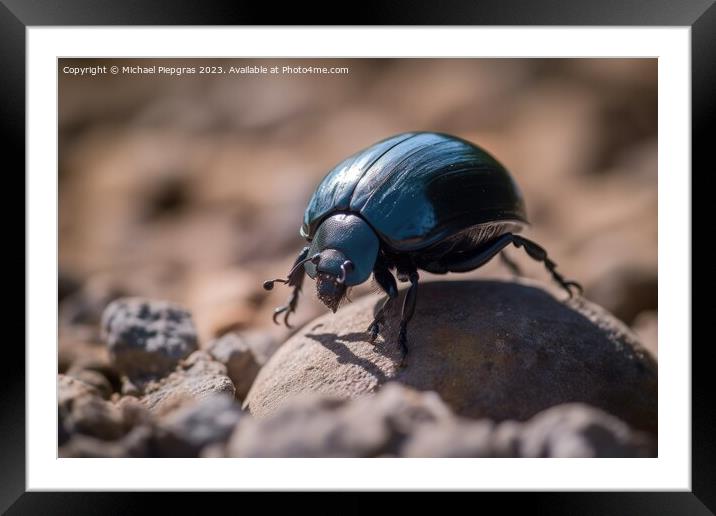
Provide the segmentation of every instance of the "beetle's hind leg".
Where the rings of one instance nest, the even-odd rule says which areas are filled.
[[[545,266],[557,283],[568,292],[570,299],[573,295],[572,288],[578,290],[580,294],[584,291],[582,287],[578,282],[567,280],[560,274],[556,270],[556,265],[548,256],[546,250],[536,243],[523,237],[516,235],[512,235],[512,240],[515,247],[519,247],[523,246],[528,255],[532,258],[537,261],[543,262]]]
[[[388,295],[381,303],[374,313],[374,319],[367,329],[369,336],[370,342],[374,342],[378,335],[382,324],[385,322],[385,312],[389,305],[398,296],[396,280],[393,275],[380,257],[374,268],[374,277],[379,286]]]
[[[469,253],[465,253],[458,255],[449,255],[442,258],[439,265],[446,271],[453,272],[465,272],[473,270],[485,264],[511,243],[517,247],[524,247],[528,255],[535,260],[542,262],[551,274],[554,280],[568,292],[570,297],[574,296],[571,288],[577,289],[581,294],[582,288],[577,282],[565,280],[556,270],[556,265],[548,256],[546,251],[536,243],[523,237],[510,233],[506,233],[478,247]]]
[[[293,287],[292,292],[286,304],[274,309],[273,318],[274,323],[279,324],[277,319],[279,315],[284,314],[283,322],[286,327],[292,328],[288,321],[290,315],[295,312],[300,293],[305,276],[305,271],[304,266],[296,267],[299,263],[305,260],[310,248],[306,246],[299,255],[292,266],[292,272],[290,273],[286,284]]]

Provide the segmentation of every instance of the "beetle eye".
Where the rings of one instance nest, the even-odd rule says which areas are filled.
[[[341,274],[337,281],[342,284],[344,283],[347,275],[350,272],[354,269],[354,265],[353,264],[350,260],[347,260],[342,263],[340,267],[341,269]]]

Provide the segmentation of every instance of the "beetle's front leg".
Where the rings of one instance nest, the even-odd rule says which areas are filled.
[[[305,276],[305,270],[302,265],[297,267],[298,264],[306,259],[310,248],[306,245],[293,264],[291,272],[288,277],[287,285],[294,288],[286,304],[275,309],[273,315],[273,319],[274,323],[279,324],[277,318],[280,314],[285,313],[284,318],[284,323],[288,328],[292,328],[288,321],[289,317],[296,309],[299,296]]]
[[[387,295],[374,314],[374,319],[369,326],[367,330],[370,336],[370,342],[374,342],[378,335],[381,327],[385,320],[385,309],[389,306],[390,302],[396,298],[398,294],[396,280],[382,259],[379,258],[373,270],[375,280]]]

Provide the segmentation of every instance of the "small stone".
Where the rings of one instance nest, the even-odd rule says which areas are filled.
[[[91,396],[101,396],[98,390],[92,386],[80,380],[63,374],[58,374],[58,407],[62,410],[71,410],[73,403],[80,398]]]
[[[491,438],[495,425],[492,421],[484,420],[475,422],[466,420],[461,422],[456,419],[448,424],[438,425],[424,425],[416,429],[401,449],[401,455],[407,457],[441,457],[445,458],[462,457],[492,457],[493,453]]]
[[[248,393],[260,369],[275,348],[275,343],[271,336],[264,333],[256,332],[243,334],[233,332],[224,335],[210,344],[209,351],[213,358],[226,366],[228,373],[236,388],[236,399],[243,401]]]
[[[342,405],[342,401],[320,396],[305,395],[296,397],[291,404],[284,406],[281,410],[265,420],[246,419],[239,424],[232,435],[227,447],[228,457],[346,457],[364,453],[365,449],[372,450],[378,447],[385,439],[381,432],[374,436],[370,427],[359,430],[348,428],[339,429],[337,422],[328,414],[337,407]],[[341,431],[351,436],[334,436]]]
[[[124,396],[139,397],[142,393],[141,388],[132,381],[132,380],[125,376],[122,376],[120,392]]]
[[[515,421],[504,421],[494,427],[491,437],[492,453],[494,457],[519,457],[519,445],[520,433],[522,429],[522,424]]]
[[[103,399],[107,400],[110,398],[113,391],[112,386],[107,378],[99,372],[89,369],[74,367],[67,371],[67,375],[77,379],[95,388]]]
[[[121,411],[126,428],[132,428],[143,425],[150,426],[154,423],[150,413],[146,407],[135,397],[128,396],[120,398],[116,403],[116,405]]]
[[[198,457],[205,458],[223,458],[227,456],[225,443],[217,443],[206,446],[202,449]]]
[[[222,445],[226,442],[243,415],[241,409],[234,399],[226,394],[211,394],[176,410],[159,420],[159,436],[157,444],[160,456],[181,457],[197,457],[204,447],[212,445]]]
[[[520,455],[524,457],[555,457],[559,458],[582,457],[654,457],[656,451],[653,441],[645,434],[633,431],[623,422],[605,412],[583,404],[564,404],[544,411],[533,418],[523,426],[520,441]]]
[[[96,354],[91,354],[86,357],[78,357],[74,362],[72,366],[68,369],[67,374],[72,375],[72,373],[82,371],[91,371],[100,374],[107,382],[112,392],[119,392],[121,385],[121,376],[114,366],[109,362],[109,355],[105,345],[101,346],[102,353]]]
[[[196,351],[185,360],[180,363],[172,373],[156,381],[152,381],[145,386],[143,395],[139,399],[143,405],[156,415],[166,414],[186,404],[214,393],[226,393],[233,397],[236,389],[227,374],[225,366],[215,361],[204,351]]]
[[[99,438],[105,440],[113,440],[118,438],[125,434],[125,428],[121,410],[112,404],[105,401],[98,397],[89,397],[77,400],[74,405],[70,417],[70,426],[74,432]]]
[[[489,420],[474,421],[463,419],[453,421],[447,424],[420,427],[410,436],[402,450],[402,455],[408,457],[548,457],[552,458],[631,457],[654,457],[656,452],[653,441],[645,434],[634,431],[621,421],[602,411],[583,404],[562,404],[543,411],[524,423],[509,421],[497,424]]]
[[[58,402],[59,424],[62,429],[61,440],[78,433],[91,436],[105,440],[117,439],[126,433],[124,422],[121,409],[102,399],[98,390],[91,386],[75,378],[63,375],[58,375],[58,387],[59,395]]]
[[[62,374],[58,374],[58,441],[60,446],[69,439],[73,430],[71,419],[71,414],[74,403],[80,398],[87,397],[100,396],[99,392],[93,387],[75,378]]]
[[[400,444],[416,428],[424,425],[431,426],[454,419],[449,409],[435,393],[421,393],[397,384],[388,384],[374,396],[369,396],[348,402],[321,396],[304,396],[298,398],[275,414],[265,419],[245,419],[237,427],[228,445],[229,456],[248,457],[360,457],[395,456],[399,454]]]
[[[120,372],[132,378],[143,379],[162,376],[174,369],[178,362],[197,349],[197,334],[189,312],[180,306],[164,301],[158,301],[139,298],[121,298],[111,303],[106,309],[102,318],[103,335],[108,346],[113,363]]]
[[[147,457],[151,456],[151,449],[152,429],[147,426],[139,426],[134,428],[122,438],[114,441],[107,441],[80,434],[73,436],[71,440],[59,448],[59,456],[65,458],[114,458]]]

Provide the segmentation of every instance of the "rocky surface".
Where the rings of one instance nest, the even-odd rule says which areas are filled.
[[[599,410],[580,404],[565,404],[550,408],[524,423],[510,421],[499,423],[489,420],[472,420],[456,417],[434,392],[424,393],[390,382],[373,395],[350,401],[306,395],[268,417],[260,419],[245,419],[236,429],[227,447],[227,455],[241,457],[505,457],[645,457],[655,454],[654,443],[646,434],[632,431],[625,423]]]
[[[157,445],[159,455],[177,457],[196,457],[202,449],[208,446],[223,444],[227,441],[235,427],[242,418],[242,412],[239,404],[234,401],[231,396],[225,394],[212,394],[189,403],[159,419]]]
[[[648,457],[656,454],[655,444],[646,434],[633,431],[622,421],[604,412],[582,404],[567,404],[548,409],[538,414],[523,426],[519,447],[519,455],[525,457],[562,457],[566,458],[581,457]]]
[[[100,372],[90,369],[78,367],[71,367],[66,376],[77,379],[94,388],[101,397],[106,400],[109,399],[113,391],[113,387],[109,380]]]
[[[310,457],[317,456],[345,457],[350,456],[376,456],[395,453],[394,441],[417,426],[449,419],[452,415],[448,407],[433,393],[424,394],[405,390],[398,386],[390,386],[374,398],[363,398],[351,404],[345,404],[335,398],[313,399],[309,397],[292,404],[268,421],[254,419],[248,420],[237,429],[229,444],[228,454],[234,456]]]
[[[447,399],[439,390],[440,382],[432,389],[406,385],[404,373],[415,361],[402,369],[395,366],[396,355],[386,351],[378,363],[388,372],[369,392],[354,391],[346,395],[342,388],[365,385],[363,377],[352,379],[342,372],[348,383],[340,384],[324,374],[322,381],[335,387],[331,391],[294,393],[269,414],[258,417],[242,409],[225,365],[219,361],[238,361],[244,374],[257,369],[270,353],[270,341],[229,334],[212,343],[207,351],[197,351],[180,361],[172,372],[136,386],[125,376],[122,380],[134,388],[135,396],[111,392],[112,385],[100,371],[107,365],[79,362],[58,378],[59,453],[61,457],[360,457],[644,457],[656,454],[655,438],[601,410],[582,403],[565,403],[543,385],[541,395],[512,400],[513,411],[524,410],[525,400],[551,400],[551,405],[521,421],[489,413],[490,405],[480,405],[480,415],[454,412],[455,398]],[[478,287],[485,298],[490,288],[499,291],[517,289],[524,310],[533,294],[538,296],[549,312],[576,311],[604,335],[587,341],[597,347],[603,338],[612,344],[611,351],[594,351],[590,357],[600,375],[601,353],[643,361],[642,352],[604,311],[579,299],[565,307],[541,290],[517,284],[469,284],[468,294],[457,295],[467,285],[453,282],[445,285],[424,285],[422,291],[441,290],[457,302],[479,297],[473,290]],[[529,360],[518,360],[511,365],[507,357],[494,374],[503,374],[506,380],[518,375],[510,367],[520,368],[529,379]],[[561,371],[553,363],[541,360],[542,374],[557,375]],[[260,372],[262,376],[285,351],[292,348],[288,341]],[[353,304],[360,313],[370,308],[375,301],[371,297]],[[510,311],[494,292],[490,298],[499,311]],[[562,355],[569,348],[560,344],[557,330],[550,335]],[[613,356],[611,365],[626,379],[624,367]],[[526,338],[517,352],[532,353]],[[457,349],[460,360],[471,360],[471,353]],[[554,315],[540,323],[553,325],[561,319]],[[515,388],[506,381],[498,386],[509,392]],[[455,336],[461,327],[455,320],[450,326]],[[573,364],[574,360],[562,357],[553,362]],[[498,388],[485,377],[477,379],[492,388]],[[558,394],[571,385],[552,386]],[[484,349],[477,355],[495,359]],[[442,372],[428,368],[434,379]],[[562,371],[563,382],[574,381]],[[490,332],[500,332],[493,321]],[[476,339],[474,346],[489,347]],[[637,405],[633,405],[633,414],[639,414]],[[305,338],[300,331],[294,339]],[[471,407],[466,402],[456,407]],[[471,396],[469,389],[461,395]]]
[[[68,440],[70,436],[77,434],[88,436],[107,441],[115,440],[123,436],[136,424],[137,418],[132,409],[125,409],[126,405],[119,405],[103,400],[99,391],[90,385],[75,378],[63,375],[58,375],[58,396],[59,440],[61,445]]]
[[[367,297],[345,307],[336,314],[323,316],[308,324],[287,341],[261,370],[244,405],[254,416],[263,417],[289,402],[298,393],[315,393],[347,398],[354,398],[373,391],[388,381],[396,381],[420,390],[435,390],[457,414],[473,418],[526,420],[542,410],[561,403],[582,402],[599,407],[639,428],[654,432],[657,424],[657,370],[655,361],[639,344],[628,328],[605,311],[581,298],[566,302],[533,285],[499,282],[453,282],[421,283],[415,314],[409,328],[409,353],[406,367],[398,367],[399,355],[396,343],[399,301],[387,315],[388,327],[374,345],[368,342],[366,333],[378,296]]]
[[[214,359],[226,366],[228,375],[236,388],[236,398],[241,401],[245,399],[260,369],[277,348],[275,341],[266,333],[240,333],[232,332],[224,335],[210,344],[208,351]]]
[[[122,438],[112,441],[107,441],[80,434],[74,435],[70,441],[59,449],[59,456],[69,458],[110,458],[149,457],[154,455],[151,445],[152,435],[152,429],[146,426],[137,426]]]
[[[198,348],[196,331],[189,312],[177,305],[164,301],[159,301],[140,298],[121,298],[108,305],[102,316],[102,330],[114,365],[121,372],[131,378],[145,379],[160,376],[173,369],[179,361]]]
[[[235,387],[226,374],[226,367],[213,360],[206,352],[197,351],[181,362],[173,372],[157,381],[152,381],[145,386],[139,399],[142,404],[155,414],[166,414],[186,404],[205,397],[215,393],[223,393],[235,396]]]

